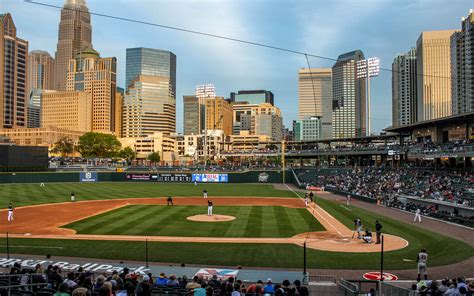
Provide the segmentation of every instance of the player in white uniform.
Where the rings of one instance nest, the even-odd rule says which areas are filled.
[[[417,257],[418,277],[419,278],[421,279],[421,274],[423,274],[425,280],[427,280],[427,268],[426,266],[428,255],[426,251],[426,249],[422,249],[420,253],[419,253]]]
[[[208,197],[208,193],[206,189],[203,190],[203,195],[204,199],[207,199]]]
[[[45,187],[45,183],[43,182],[41,182],[40,185],[40,187]]]
[[[308,193],[306,193],[305,196],[304,200],[306,208],[308,205]]]
[[[12,205],[10,202],[8,209],[8,221],[10,222],[14,220],[14,210]]]
[[[194,185],[197,186],[197,181],[194,181]]]
[[[349,206],[350,204],[351,199],[351,195],[348,194],[346,197],[346,205]]]
[[[210,201],[208,201],[208,211],[207,215],[210,216],[214,215],[213,214],[213,203]]]
[[[72,203],[73,202],[75,201],[75,194],[76,193],[72,192],[70,198]]]
[[[421,211],[418,207],[415,213],[414,221],[415,223],[418,218],[419,222],[420,224],[421,222]]]
[[[355,226],[355,230],[357,231],[358,239],[361,239],[362,237],[362,229],[363,225],[360,219],[359,220],[358,218],[354,220]]]

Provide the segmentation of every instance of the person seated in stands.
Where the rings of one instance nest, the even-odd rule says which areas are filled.
[[[177,280],[175,275],[173,273],[169,278],[166,284],[166,286],[177,287],[179,286],[179,282]]]
[[[299,280],[295,280],[294,283],[294,287],[290,295],[294,295],[307,296],[309,295],[309,291],[307,287],[303,286],[301,286],[301,282]]]
[[[58,292],[53,295],[55,296],[69,296],[69,289],[67,284],[63,283],[59,285]]]
[[[67,284],[69,288],[70,289],[74,289],[77,285],[78,284],[74,281],[75,277],[75,274],[73,272],[69,272],[67,275],[67,277],[64,281],[63,283]]]
[[[178,279],[179,285],[179,287],[184,288],[185,288],[188,283],[188,279],[186,275],[184,275]]]
[[[214,289],[222,287],[221,286],[221,282],[218,280],[217,275],[213,275],[211,279],[211,280],[208,281],[208,285],[214,288]]]
[[[158,286],[166,286],[168,281],[168,279],[166,277],[165,273],[160,273],[160,275],[156,280],[155,285]]]
[[[185,287],[186,289],[190,289],[199,288],[201,286],[198,282],[199,278],[198,276],[194,276],[192,281],[188,283],[187,284]]]
[[[273,279],[269,278],[268,277],[267,282],[263,288],[264,290],[264,294],[274,294],[275,292],[274,286],[273,285],[272,280]]]
[[[372,234],[369,228],[366,228],[365,233],[363,237],[363,239],[365,242],[370,244],[372,241]]]
[[[136,295],[139,296],[146,296],[150,295],[151,291],[151,287],[152,288],[149,282],[150,278],[148,275],[144,275],[141,282],[137,285],[135,292]]]

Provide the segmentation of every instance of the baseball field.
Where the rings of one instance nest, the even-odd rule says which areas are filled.
[[[10,253],[77,257],[144,261],[146,239],[148,243],[150,261],[160,262],[228,266],[301,268],[303,260],[302,244],[306,241],[308,248],[307,256],[309,268],[345,269],[378,269],[380,245],[366,244],[353,237],[353,220],[358,217],[366,225],[373,229],[374,221],[378,219],[382,224],[386,240],[384,261],[387,269],[414,269],[414,259],[421,248],[428,248],[430,256],[430,266],[446,265],[462,261],[474,255],[474,248],[465,243],[422,228],[409,222],[405,223],[356,207],[318,198],[315,203],[306,208],[304,202],[295,192],[271,185],[229,184],[203,184],[151,183],[76,183],[46,184],[45,188],[36,184],[12,184],[0,185],[1,220],[0,239],[0,253],[4,253],[6,247],[5,236],[8,231]],[[209,198],[214,204],[214,215],[232,217],[230,221],[192,221],[187,218],[206,215],[207,201],[201,197],[203,188],[209,192]],[[10,201],[15,206],[15,219],[8,224],[6,209]],[[76,203],[68,202],[71,191],[76,194]],[[168,196],[173,196],[174,206],[168,206],[166,200]]]

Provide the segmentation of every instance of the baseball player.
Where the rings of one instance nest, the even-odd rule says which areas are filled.
[[[168,207],[169,205],[173,206],[174,204],[173,205],[173,200],[171,196],[170,195],[167,199],[167,203]]]
[[[208,201],[208,211],[207,215],[210,216],[212,216],[213,212],[213,203],[210,201]]]
[[[41,182],[40,185],[40,187],[45,187],[45,183],[43,182]]]
[[[14,220],[14,209],[11,203],[9,203],[8,210],[8,221],[10,222]]]
[[[418,274],[418,278],[421,278],[421,274],[423,273],[424,279],[427,280],[427,268],[426,266],[428,255],[426,251],[426,249],[422,249],[420,253],[418,254],[417,259]]]
[[[313,201],[313,199],[314,195],[312,191],[310,191],[309,196],[311,204]]]
[[[74,202],[75,200],[75,193],[73,192],[71,192],[70,198],[71,202]]]
[[[305,198],[304,199],[305,205],[307,208],[308,204],[308,193],[305,193]]]
[[[355,231],[357,231],[358,239],[361,239],[362,237],[361,232],[362,234],[362,229],[363,225],[360,219],[358,218],[357,217],[354,221],[355,225]]]
[[[197,181],[194,181],[194,185],[197,186]]]
[[[203,190],[203,195],[204,199],[207,199],[208,197],[208,193],[206,189]]]
[[[420,208],[417,208],[417,210],[415,212],[414,222],[416,222],[417,218],[419,221],[420,224],[421,222],[421,212]]]
[[[346,197],[346,205],[349,206],[350,206],[351,197],[352,196],[348,194]]]

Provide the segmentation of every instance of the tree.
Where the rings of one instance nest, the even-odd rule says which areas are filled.
[[[153,152],[148,155],[147,159],[153,163],[151,164],[155,164],[161,160],[161,158],[159,152]]]
[[[115,156],[121,147],[121,144],[114,135],[101,133],[92,132],[88,132],[79,138],[79,143],[77,149],[83,157],[97,157],[102,158],[107,157],[111,157]]]
[[[66,137],[62,137],[55,143],[53,148],[51,151],[52,153],[59,154],[63,157],[73,153],[74,149],[74,143],[72,139]]]
[[[269,144],[265,146],[266,149],[271,150],[278,150],[278,146],[274,144]]]
[[[129,147],[126,147],[119,151],[118,156],[127,160],[127,162],[129,162],[134,159],[136,158],[137,154],[133,149]]]

